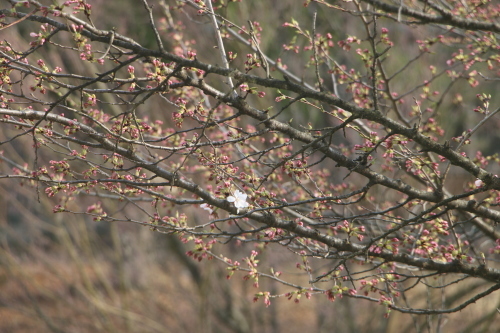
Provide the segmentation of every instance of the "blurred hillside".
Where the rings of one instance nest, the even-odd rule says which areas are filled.
[[[424,327],[430,322],[433,328],[438,322],[444,327],[443,332],[494,332],[499,328],[497,310],[500,306],[500,300],[484,299],[460,312],[443,316],[417,317],[393,312],[388,319],[383,318],[385,309],[379,305],[347,299],[330,302],[322,295],[300,300],[274,299],[267,309],[261,301],[252,302],[255,289],[238,274],[226,281],[225,266],[215,261],[196,262],[184,254],[192,248],[174,236],[157,233],[138,225],[95,222],[85,215],[53,214],[52,209],[57,202],[46,197],[42,189],[3,178],[0,182],[0,332],[208,332],[412,332],[415,326]],[[244,1],[237,6],[230,5],[224,14],[237,23],[248,27],[247,20],[258,21],[263,29],[261,33],[261,49],[274,60],[280,58],[290,71],[308,82],[314,82],[314,70],[303,66],[311,54],[285,52],[281,46],[290,42],[296,33],[281,24],[293,18],[311,30],[312,13],[319,7],[312,5],[304,9],[301,1]],[[88,2],[93,4],[93,20],[103,29],[115,28],[118,32],[151,47],[156,43],[141,2],[133,0],[112,1],[96,0]],[[447,138],[458,136],[480,117],[470,112],[475,106],[470,104],[474,97],[463,80],[452,85],[443,77],[433,83],[433,90],[441,91],[449,87],[445,99],[454,109],[441,109],[437,117],[445,120]],[[220,62],[214,49],[215,39],[207,17],[196,17],[196,12],[187,8],[182,12],[175,12],[173,19],[182,21],[186,34],[195,44],[199,60],[214,63]],[[401,52],[400,63],[394,63],[394,68],[400,68],[418,54],[414,41],[422,36],[424,27],[403,28],[388,20],[380,20],[391,31],[396,47],[392,52]],[[363,33],[357,17],[348,15],[328,16],[319,9],[317,19],[317,32],[331,33],[336,40]],[[102,70],[89,63],[86,68],[77,57],[66,57],[53,48],[45,48],[29,60],[35,62],[38,57],[64,65],[65,71],[92,74]],[[445,62],[454,50],[450,48],[449,53],[426,55],[415,68],[407,69],[414,77],[402,76],[397,86],[400,95],[411,88],[413,83],[426,76],[424,69],[433,64]],[[481,149],[485,156],[500,152],[499,117],[487,124],[469,149]],[[32,161],[32,142],[25,137],[8,146],[2,146],[3,154],[21,165],[25,159]],[[307,105],[296,105],[279,116],[285,119],[293,118],[299,124],[324,124],[331,121],[319,113],[310,118]],[[148,117],[172,124],[171,115],[160,101],[152,99],[138,112],[140,117]],[[16,25],[0,33],[14,35],[20,49],[28,49],[31,22]],[[442,296],[439,290],[429,292],[423,290],[413,290],[411,303],[426,305],[429,301],[439,305]],[[294,274],[295,257],[276,245],[271,258],[261,258],[272,262],[290,262],[290,274]],[[249,49],[230,36],[227,41],[227,49],[240,55],[234,66],[241,66]],[[141,213],[128,203],[117,203],[112,209],[141,220]],[[215,247],[215,252],[247,253],[248,245]],[[498,104],[500,84],[496,80],[484,88],[492,94],[492,104]],[[339,52],[336,61],[350,67],[360,66],[356,59]],[[187,210],[188,219],[205,222],[208,216],[202,211]],[[263,279],[260,285],[276,293],[287,291],[282,286]],[[177,47],[165,22],[164,39],[166,48]],[[161,23],[167,18],[157,3],[154,13]],[[15,131],[2,131],[0,141],[4,141],[15,135]],[[450,299],[467,299],[462,290],[456,290]],[[325,67],[321,73],[326,85],[333,85]],[[254,103],[271,104],[276,96],[268,96]],[[119,106],[107,104],[108,111],[119,113]],[[87,207],[84,197],[71,205]],[[411,113],[412,97],[408,95],[406,112]],[[451,103],[458,95],[469,104],[459,102]],[[173,215],[183,209],[178,207],[169,207]],[[348,138],[338,138],[351,145],[356,144]],[[51,156],[39,156],[39,160],[50,160]],[[470,285],[470,292],[482,286]],[[307,280],[307,276],[298,275],[297,279]]]

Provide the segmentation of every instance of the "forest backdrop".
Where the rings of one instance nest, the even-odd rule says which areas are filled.
[[[455,331],[493,332],[499,323],[500,255],[499,101],[500,77],[500,3],[484,0],[225,1],[126,0],[122,1],[24,1],[0,0],[0,331],[26,332],[160,332],[171,331],[230,332],[332,331],[347,332]]]

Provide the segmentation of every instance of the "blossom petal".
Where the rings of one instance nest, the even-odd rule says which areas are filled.
[[[241,208],[246,208],[250,205],[245,201],[240,201],[242,202],[239,202],[237,206],[235,205],[236,207]]]
[[[212,215],[213,210],[211,209],[207,203],[203,203],[205,204],[201,204],[200,207],[201,208],[208,211],[210,215],[211,213]]]
[[[245,208],[249,207],[249,203],[246,201],[248,196],[247,194],[238,190],[236,190],[233,196],[229,196],[226,200],[229,202],[234,202],[234,206],[239,209],[241,208]]]
[[[235,193],[235,197],[241,200],[246,200],[247,196],[247,194],[238,190],[236,190]]]

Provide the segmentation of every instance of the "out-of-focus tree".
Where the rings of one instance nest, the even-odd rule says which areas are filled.
[[[217,1],[131,1],[116,14],[107,12],[110,1],[3,1],[0,49],[1,179],[32,187],[34,200],[45,195],[54,201],[53,213],[91,216],[95,221],[135,223],[180,240],[191,248],[187,254],[197,260],[214,259],[227,269],[227,278],[241,274],[255,286],[255,298],[268,306],[277,296],[296,301],[324,296],[331,301],[344,297],[382,305],[387,317],[392,310],[415,315],[441,316],[461,310],[499,290],[500,212],[498,133],[500,62],[500,5],[493,1],[377,0],[281,2]],[[115,28],[122,15],[134,15],[137,25],[123,32]],[[408,297],[426,290],[441,295],[412,303]],[[258,285],[263,277],[281,285],[275,290],[264,290]],[[298,259],[274,254],[285,248]],[[236,248],[247,252],[243,259],[233,256]]]

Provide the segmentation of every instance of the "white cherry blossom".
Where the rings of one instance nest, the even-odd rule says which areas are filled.
[[[207,203],[204,203],[200,205],[200,209],[201,208],[208,211],[210,215],[211,213],[212,215],[213,210],[211,209]]]
[[[228,202],[233,202],[239,213],[239,209],[243,208],[247,208],[249,205],[246,200],[247,200],[247,194],[242,192],[238,190],[236,190],[234,194],[234,196],[229,196],[227,199]]]

